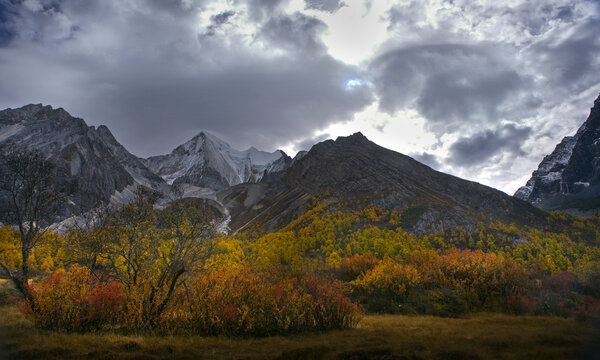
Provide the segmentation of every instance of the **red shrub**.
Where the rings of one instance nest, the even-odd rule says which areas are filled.
[[[541,313],[542,309],[542,304],[539,298],[535,297],[532,297],[520,294],[514,294],[509,297],[508,302],[508,306],[511,310],[517,314],[522,315],[532,315]]]
[[[268,274],[256,274],[247,269],[239,269],[226,272],[214,272],[198,276],[189,286],[190,294],[189,303],[188,328],[195,332],[206,334],[240,334],[265,335],[344,328],[355,326],[359,318],[360,313],[358,309],[346,296],[346,291],[341,282],[314,276],[303,278],[274,279]]]
[[[562,271],[551,275],[547,277],[543,280],[543,287],[551,290],[552,291],[563,293],[567,293],[576,289],[578,283],[578,279],[576,274],[572,272],[568,271]]]
[[[600,318],[600,300],[594,297],[588,296],[582,296],[578,305],[577,308],[572,311],[570,315],[578,319],[583,320],[593,318]]]
[[[54,274],[32,287],[35,301],[34,307],[29,304],[25,309],[25,313],[33,317],[37,327],[62,331],[83,331],[113,325],[118,321],[124,300],[120,284],[112,282],[100,283],[93,281],[87,268],[75,265],[67,272]]]
[[[86,300],[88,304],[88,312],[86,319],[94,323],[105,323],[112,324],[117,323],[120,319],[120,311],[123,307],[125,303],[125,299],[123,293],[121,284],[116,282],[100,283],[96,283],[92,287],[91,293]]]

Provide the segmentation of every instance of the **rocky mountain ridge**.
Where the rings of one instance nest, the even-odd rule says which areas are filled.
[[[18,109],[7,109],[0,112],[0,141],[3,151],[11,151],[12,147],[36,149],[54,162],[61,171],[62,176],[57,180],[69,190],[68,196],[69,200],[62,216],[63,218],[88,211],[102,203],[112,202],[121,203],[129,201],[135,188],[140,185],[162,192],[169,192],[168,184],[145,166],[141,160],[127,151],[113,136],[106,126],[95,127],[87,125],[84,120],[73,117],[61,107],[56,109],[40,104],[31,104]]]
[[[563,210],[578,215],[590,215],[596,213],[600,208],[600,94],[591,109],[589,116],[574,136],[567,136],[558,144],[553,152],[544,158],[524,187],[518,189],[514,196],[527,201],[546,210]]]
[[[133,197],[137,187],[142,186],[153,190],[162,196],[158,202],[163,205],[178,196],[216,199],[216,191],[244,182],[258,182],[267,174],[283,171],[293,160],[280,150],[270,153],[251,148],[245,151],[234,150],[229,144],[206,132],[202,132],[177,148],[170,154],[142,159],[130,153],[114,137],[106,126],[88,126],[83,119],[73,117],[62,108],[55,109],[48,105],[30,104],[17,109],[0,110],[0,153],[16,148],[25,148],[39,151],[54,162],[60,170],[59,183],[69,191],[67,204],[58,218],[63,219],[86,212],[101,204],[112,204],[117,205],[129,202]],[[173,193],[173,183],[184,192],[177,195]]]
[[[329,140],[316,144],[304,155],[278,176],[272,176],[257,184],[241,184],[219,192],[218,199],[228,208],[232,218],[230,229],[240,231],[254,226],[265,227],[267,231],[279,230],[306,210],[305,203],[312,197],[318,197],[346,208],[355,209],[369,205],[400,210],[410,209],[412,221],[405,224],[408,231],[423,233],[443,230],[458,226],[470,228],[480,221],[499,221],[521,225],[538,226],[544,222],[545,214],[540,210],[523,201],[486,186],[436,171],[407,156],[379,146],[369,140],[359,132],[350,136]]]
[[[65,216],[85,212],[101,203],[124,203],[131,199],[137,186],[148,187],[163,195],[163,203],[172,198],[174,187],[184,188],[183,197],[200,197],[216,200],[220,211],[230,220],[227,225],[231,231],[239,231],[254,225],[264,226],[268,231],[280,229],[306,210],[307,200],[316,197],[342,207],[357,208],[369,205],[401,210],[410,210],[412,221],[405,223],[407,230],[422,233],[443,230],[457,226],[472,227],[479,221],[499,221],[540,227],[546,214],[525,202],[483,185],[438,172],[405,155],[378,146],[359,133],[315,144],[308,152],[300,152],[292,159],[280,150],[270,153],[251,148],[241,152],[209,133],[201,132],[169,154],[143,159],[134,156],[118,143],[105,126],[87,126],[82,119],[71,117],[65,110],[39,105],[29,105],[19,109],[8,109],[0,112],[0,145],[11,143],[20,146],[40,150],[64,169],[64,181],[70,185],[70,207]]]

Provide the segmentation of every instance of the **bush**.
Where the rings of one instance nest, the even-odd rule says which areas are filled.
[[[223,334],[232,335],[254,335],[261,336],[309,331],[348,328],[356,325],[360,316],[359,309],[347,297],[342,283],[314,276],[305,278],[272,279],[266,274],[251,273],[247,268],[225,272],[214,272],[200,275],[190,283],[189,312],[187,316],[187,328],[197,333],[213,335]]]
[[[508,302],[508,307],[510,311],[518,315],[537,315],[541,314],[542,310],[542,305],[540,300],[538,297],[525,295],[521,294],[514,294],[509,297]]]
[[[551,291],[566,294],[576,290],[578,286],[578,278],[576,274],[572,272],[568,271],[562,271],[553,274],[543,279],[543,287]]]
[[[564,317],[574,317],[582,319],[588,319],[600,316],[600,304],[597,298],[592,296],[584,295],[580,290],[586,290],[585,285],[581,283],[580,279],[575,273],[568,271],[561,271],[546,277],[541,281],[541,287],[536,294],[538,297],[541,305],[537,312],[542,314],[563,316]]]
[[[420,280],[420,276],[416,269],[410,265],[402,265],[397,263],[390,259],[385,259],[376,266],[362,275],[352,283],[362,303],[366,304],[368,310],[376,312],[401,312],[403,303],[408,292],[419,284]]]
[[[431,251],[419,251],[406,258],[406,264],[400,264],[390,259],[383,260],[352,282],[357,294],[357,298],[370,312],[411,313],[421,313],[445,316],[454,316],[470,311],[504,311],[508,309],[515,311],[520,307],[516,298],[511,300],[511,295],[521,293],[526,290],[529,279],[522,266],[511,260],[498,255],[468,250],[454,250],[443,256]]]
[[[511,260],[495,254],[485,253],[480,251],[462,250],[455,250],[446,255],[442,256],[442,271],[446,275],[445,284],[461,293],[467,303],[467,311],[498,310],[506,306],[506,301],[510,295],[522,291],[527,281],[527,275],[522,266]]]
[[[188,302],[189,310],[187,321],[189,328],[195,332],[208,335],[227,334],[244,334],[253,333],[259,335],[264,335],[277,331],[276,316],[277,304],[274,297],[270,294],[271,290],[260,278],[252,274],[245,274],[240,271],[220,272],[215,271],[205,275],[200,275],[191,281],[189,288],[190,293]]]
[[[466,304],[464,298],[456,291],[452,289],[443,287],[444,288],[428,289],[420,289],[414,292],[407,298],[405,307],[403,305],[403,312],[408,313],[415,313],[447,317],[455,317],[466,312]]]
[[[379,260],[373,256],[369,254],[360,255],[356,254],[354,256],[348,257],[342,259],[337,270],[338,276],[341,280],[346,281],[350,281],[354,280],[365,273],[370,270],[378,264]]]
[[[24,310],[33,317],[36,325],[41,328],[62,331],[87,331],[112,326],[118,323],[124,303],[124,298],[120,284],[115,282],[107,282],[101,283],[92,279],[88,269],[73,264],[68,272],[58,272],[50,276],[41,282],[32,286],[35,301],[26,305]]]
[[[357,306],[353,304],[347,296],[348,291],[342,282],[312,275],[304,279],[300,282],[312,298],[311,312],[314,330],[325,330],[345,328],[350,328],[356,326],[360,317],[360,312]]]

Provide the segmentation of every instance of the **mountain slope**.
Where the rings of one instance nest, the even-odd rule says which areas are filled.
[[[521,199],[529,201],[533,204],[547,210],[565,210],[569,212],[582,215],[592,214],[600,210],[600,95],[595,101],[587,120],[578,130],[574,137],[565,137],[552,153],[545,157],[526,185],[518,190],[514,196]]]
[[[18,109],[7,109],[0,112],[0,147],[5,151],[10,151],[12,146],[39,150],[46,156],[54,161],[61,171],[62,177],[58,180],[69,189],[69,204],[63,211],[62,218],[88,211],[102,202],[125,202],[132,196],[134,187],[138,185],[146,186],[162,192],[168,191],[168,185],[144,165],[141,160],[130,153],[118,143],[106,126],[90,127],[81,119],[73,117],[62,108],[54,109],[50,106],[38,105],[28,105]]]
[[[374,144],[361,134],[357,133],[351,136],[330,140],[314,145],[311,150],[278,175],[268,177],[256,184],[242,184],[220,192],[217,197],[230,211],[232,217],[231,230],[243,230],[255,225],[264,225],[267,231],[280,229],[300,213],[306,210],[305,203],[313,195],[324,196],[324,201],[332,201],[346,207],[354,208],[372,205],[392,209],[411,209],[414,220],[408,230],[421,233],[451,228],[457,226],[472,227],[484,218],[523,225],[541,226],[546,216],[543,212],[525,202],[483,185],[438,172],[409,157]]]
[[[145,164],[152,170],[170,184],[187,184],[219,191],[227,187],[247,182],[255,182],[261,180],[265,173],[282,170],[291,160],[286,154],[279,150],[272,153],[257,150],[253,147],[245,151],[240,151],[232,148],[229,144],[206,132],[201,132],[190,140],[174,149],[170,154],[151,157],[145,160]]]

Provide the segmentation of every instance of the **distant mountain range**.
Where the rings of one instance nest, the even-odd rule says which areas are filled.
[[[138,186],[144,186],[162,194],[161,204],[173,199],[172,189],[174,185],[183,189],[185,196],[215,199],[217,191],[245,182],[256,182],[271,172],[284,170],[293,160],[281,150],[270,153],[251,148],[245,151],[234,150],[229,144],[206,132],[201,132],[189,141],[173,150],[171,154],[144,159],[134,156],[118,143],[106,126],[87,126],[84,120],[73,117],[62,108],[54,109],[50,106],[32,104],[19,108],[0,111],[0,151],[11,151],[14,147],[39,150],[57,165],[61,175],[59,181],[68,192],[69,200],[60,215],[62,219],[86,212],[101,204],[124,204],[131,200]]]
[[[567,136],[558,144],[553,152],[545,157],[526,185],[517,190],[514,196],[527,201],[546,210],[563,210],[576,215],[588,215],[595,214],[600,208],[600,95],[595,101],[589,116],[574,136]]]
[[[530,181],[512,197],[489,187],[436,171],[405,155],[380,147],[359,133],[315,144],[308,152],[300,152],[293,159],[280,150],[270,153],[251,148],[245,151],[237,150],[212,134],[201,132],[168,154],[142,159],[133,155],[117,142],[106,126],[87,126],[82,119],[72,117],[64,109],[38,104],[0,111],[0,152],[15,146],[38,150],[54,161],[61,170],[60,180],[69,191],[69,202],[60,215],[63,219],[86,212],[101,204],[123,204],[132,199],[136,187],[144,186],[161,195],[160,203],[164,204],[172,200],[175,187],[182,196],[207,198],[218,202],[220,210],[229,220],[229,230],[234,231],[260,226],[268,231],[280,229],[310,208],[309,203],[317,199],[351,209],[360,208],[368,205],[401,210],[411,218],[404,224],[408,231],[424,233],[460,226],[471,228],[479,221],[497,221],[542,227],[547,214],[527,202],[548,209],[550,204],[568,205],[585,197],[595,199],[598,179],[598,150],[595,141],[600,138],[598,131],[600,99],[596,101],[589,119],[575,137],[565,138],[554,153],[546,157]]]

